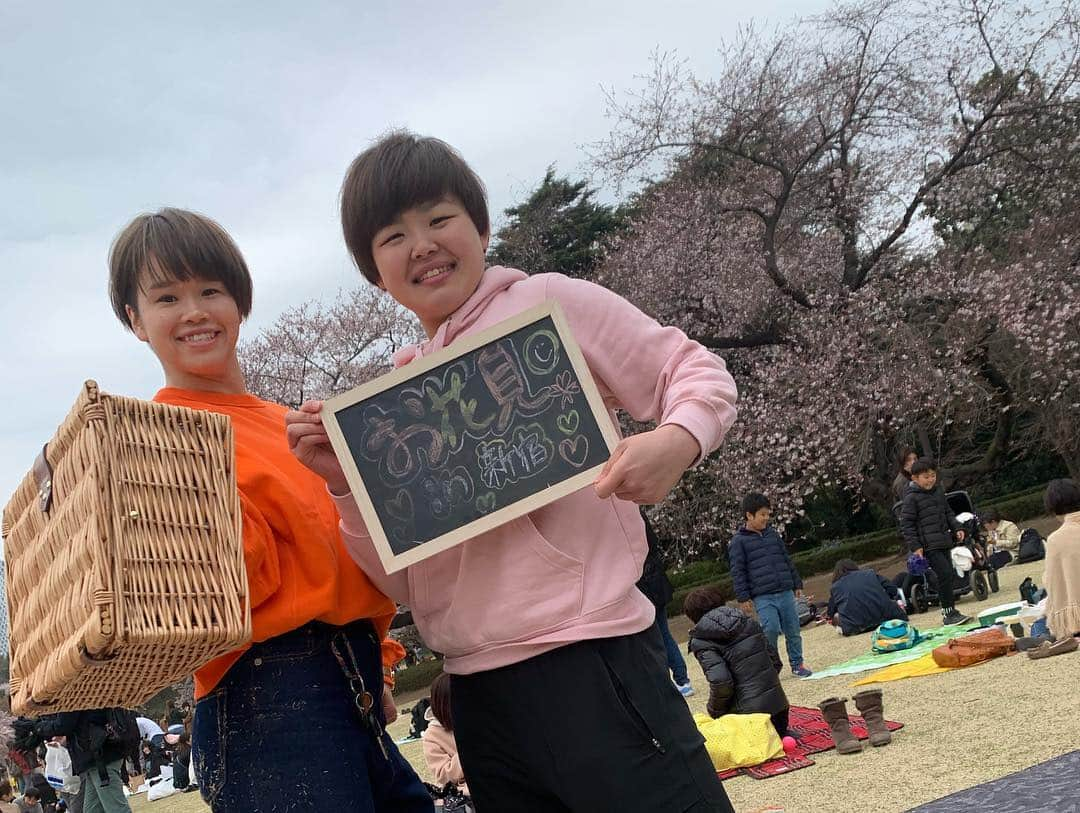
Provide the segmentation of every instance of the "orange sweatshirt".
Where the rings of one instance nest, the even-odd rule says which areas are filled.
[[[391,666],[406,654],[400,644],[385,637],[396,606],[368,580],[343,547],[338,528],[339,516],[322,480],[298,462],[288,449],[284,424],[285,408],[250,395],[231,395],[166,387],[157,393],[153,400],[231,416],[235,443],[236,467],[242,514],[242,537],[252,610],[253,639],[261,642],[299,627],[313,620],[340,626],[361,618],[371,618],[381,641],[383,666]],[[215,659],[194,673],[196,699],[212,690],[247,647]]]

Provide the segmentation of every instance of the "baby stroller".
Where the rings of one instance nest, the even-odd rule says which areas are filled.
[[[970,564],[964,572],[964,576],[954,580],[954,599],[970,593],[979,601],[986,599],[992,592],[999,592],[999,582],[997,572],[990,563],[985,537],[982,530],[981,522],[975,512],[970,496],[964,491],[946,493],[946,499],[966,535],[964,541],[955,547],[964,547],[970,554]],[[927,568],[913,573],[909,565],[909,571],[899,581],[910,614],[924,612],[933,604],[939,603],[936,576]]]
[[[986,537],[983,530],[983,525],[967,492],[963,491],[957,491],[946,494],[946,500],[965,533],[964,545],[972,552],[972,567],[967,573],[969,585],[977,600],[985,600],[988,595],[999,591],[999,580],[996,568],[991,564]]]

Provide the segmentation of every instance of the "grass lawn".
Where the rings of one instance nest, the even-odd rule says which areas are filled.
[[[763,781],[740,776],[724,784],[739,813],[766,809],[802,813],[847,813],[853,810],[900,811],[1072,751],[1080,740],[1080,717],[1075,712],[1080,669],[1080,652],[1038,661],[1016,654],[963,670],[883,684],[886,717],[906,723],[890,746],[843,757],[833,751],[813,756],[815,766]],[[821,670],[869,650],[869,635],[842,638],[829,626],[803,629],[807,665]],[[832,695],[851,696],[850,683],[864,675],[844,676],[817,681],[798,680],[785,670],[781,679],[792,705],[812,706]],[[965,595],[957,607],[973,617],[979,609],[1019,600],[1017,586],[1029,574],[1041,587],[1043,562],[1004,568],[1000,573],[1001,591],[980,604]],[[196,794],[187,794],[148,804],[143,797],[132,797],[132,810],[160,813],[190,813],[207,810]],[[688,701],[692,711],[704,711],[707,688],[696,662],[690,662],[690,674],[697,694]],[[419,742],[401,745],[402,752],[423,777],[427,775]],[[939,612],[934,608],[911,619],[917,627],[939,626]],[[686,619],[671,619],[674,636],[685,643],[688,626]],[[395,739],[405,736],[409,723],[405,714],[389,728]],[[827,580],[815,580],[806,586],[820,597],[827,596]],[[1057,525],[1052,519],[1033,523],[1045,534]],[[901,566],[894,564],[881,569],[888,576]],[[411,704],[413,698],[399,698],[402,709]],[[900,775],[900,781],[882,781]]]

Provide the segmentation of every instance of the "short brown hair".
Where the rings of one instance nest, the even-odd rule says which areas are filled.
[[[695,624],[707,613],[714,609],[725,605],[729,597],[725,592],[715,585],[710,585],[691,590],[684,599],[683,610],[686,616]]]
[[[223,228],[213,220],[201,214],[176,208],[163,208],[156,212],[141,214],[132,220],[115,238],[109,253],[109,291],[112,307],[118,318],[128,329],[132,327],[126,308],[130,307],[137,312],[137,292],[141,284],[173,279],[181,281],[198,278],[220,281],[235,301],[242,319],[249,315],[252,302],[252,281],[245,261],[237,245]]]
[[[341,189],[341,217],[345,240],[350,253],[364,277],[373,284],[379,284],[380,276],[372,255],[372,241],[378,231],[394,221],[401,213],[411,208],[431,203],[446,195],[452,195],[460,201],[480,235],[487,235],[491,229],[484,184],[458,152],[444,141],[431,137],[422,137],[404,129],[388,133],[357,156],[348,169]]]
[[[434,716],[447,731],[453,731],[453,719],[451,707],[451,689],[450,676],[445,673],[440,673],[435,678],[430,687],[430,694],[431,710]]]

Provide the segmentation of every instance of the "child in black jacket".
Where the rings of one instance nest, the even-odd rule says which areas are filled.
[[[778,675],[782,665],[776,649],[770,645],[759,623],[737,608],[724,606],[725,596],[713,587],[702,587],[689,592],[684,602],[684,612],[695,625],[690,631],[689,650],[698,659],[710,687],[707,711],[714,718],[730,713],[765,713],[770,715],[774,726],[781,737],[788,735],[789,704]]]
[[[937,577],[939,601],[944,625],[953,625],[966,623],[972,620],[955,609],[953,566],[950,552],[956,543],[964,541],[964,533],[949,506],[944,494],[936,487],[937,473],[935,464],[927,458],[919,458],[911,468],[912,480],[904,499],[900,517],[900,525],[903,538],[911,552],[926,558]]]

